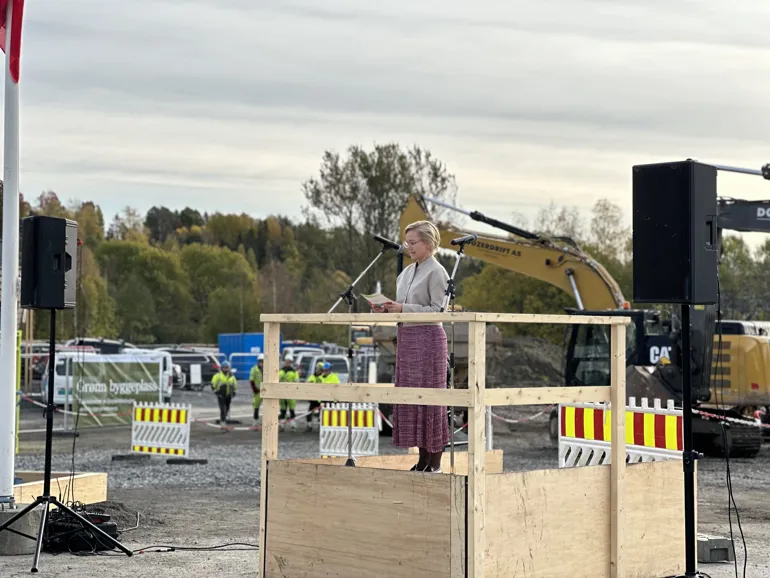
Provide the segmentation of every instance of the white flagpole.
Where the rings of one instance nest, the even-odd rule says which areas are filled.
[[[17,293],[19,258],[19,88],[11,76],[10,71],[12,32],[11,27],[13,2],[9,1],[7,6],[6,23],[4,131],[4,169],[2,253],[0,296],[0,501],[13,501],[14,491],[16,420],[16,342],[18,297]]]

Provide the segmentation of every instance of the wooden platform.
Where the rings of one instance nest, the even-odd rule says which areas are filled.
[[[413,456],[380,456],[380,463],[352,468],[322,460],[275,460],[268,463],[267,488],[266,578],[323,578],[337,576],[412,578],[416,576],[436,578],[459,578],[467,576],[468,476],[403,471],[401,463],[414,463]],[[490,473],[486,474],[485,578],[551,578],[564,575],[573,578],[610,578],[610,466],[596,466],[515,473]],[[624,519],[627,546],[623,552],[627,576],[664,577],[684,572],[684,519],[680,461],[661,461],[627,466],[626,478],[628,497]],[[656,496],[666,495],[666,507],[654,507]],[[495,463],[497,455],[487,456],[487,463]]]
[[[398,577],[529,578],[661,578],[685,572],[683,465],[677,460],[626,465],[625,411],[611,411],[609,429],[613,461],[608,465],[559,469],[555,455],[553,469],[519,473],[502,473],[502,454],[486,451],[485,414],[486,406],[590,402],[608,403],[613,407],[625,407],[625,350],[627,317],[511,314],[453,313],[263,315],[265,338],[265,369],[261,392],[263,400],[260,512],[260,576],[264,578]],[[374,324],[385,322],[441,322],[468,323],[468,390],[444,390],[376,384],[315,384],[279,382],[281,323]],[[468,452],[455,452],[453,472],[448,467],[449,456],[445,454],[441,474],[406,471],[415,463],[415,455],[359,458],[357,467],[344,467],[344,459],[280,460],[278,442],[278,400],[295,399],[468,407]],[[498,388],[488,392],[485,387],[485,343],[487,323],[518,323],[598,324],[606,326],[610,345],[610,385],[595,387]]]
[[[92,504],[107,500],[107,473],[81,473],[71,476],[71,472],[52,472],[51,485],[51,494],[63,502],[75,500],[87,504]],[[20,504],[30,504],[37,497],[43,493],[43,472],[16,472],[16,476],[22,479],[22,483],[14,485],[14,500]],[[72,489],[70,492],[70,483],[72,483]]]

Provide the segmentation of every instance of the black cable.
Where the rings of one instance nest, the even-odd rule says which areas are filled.
[[[207,547],[176,546],[174,545],[151,545],[131,551],[135,554],[154,553],[162,553],[180,551],[259,551],[259,546],[255,544],[236,542]],[[107,552],[91,551],[93,552],[73,552],[74,555],[83,555],[122,556],[122,554]],[[234,548],[231,546],[246,546]]]
[[[78,407],[75,418],[71,460],[71,472],[68,492],[74,505],[75,501],[74,488],[74,479],[76,467],[75,462],[76,441],[78,436],[78,429],[81,404],[77,403]],[[78,300],[82,302],[83,298],[82,281],[82,268],[83,264],[82,251],[82,244],[78,239],[77,248],[78,255],[77,272],[77,292]],[[70,398],[74,401],[74,397],[76,382],[74,368],[74,364],[70,364],[72,376],[72,386]],[[74,335],[76,340],[81,329],[80,325],[77,321],[77,311],[75,311],[73,316],[75,328]],[[76,355],[79,358],[81,370],[83,366],[85,353],[83,349],[79,349]],[[70,372],[67,367],[67,358],[65,358],[65,385]],[[66,501],[66,497],[62,497],[65,505],[69,505]]]
[[[161,548],[166,549],[169,551],[174,551],[178,550],[183,551],[203,551],[220,550],[220,549],[232,546],[246,546],[246,548],[238,548],[227,551],[236,551],[249,550],[247,551],[259,550],[259,546],[255,544],[236,542],[207,547],[176,546],[172,545],[153,545],[133,550],[134,553],[143,553],[150,549]]]
[[[744,559],[743,578],[746,577],[747,560],[748,554],[745,539],[742,528],[739,511],[734,497],[732,484],[730,464],[730,449],[727,442],[727,434],[724,420],[720,420],[720,427],[722,434],[722,441],[725,455],[726,475],[726,483],[728,491],[728,519],[730,531],[730,540],[735,553],[735,547],[734,532],[732,522],[732,509],[734,506],[738,526],[740,533],[744,551]],[[724,385],[723,383],[724,355],[722,347],[723,341],[722,339],[723,335],[721,312],[721,292],[719,270],[717,270],[717,313],[718,343],[717,372],[715,372],[719,377],[720,385],[719,389],[722,400],[722,408],[717,398],[717,409],[723,409],[726,413],[726,406],[724,402]],[[737,556],[734,556],[735,577],[738,578],[738,573]]]

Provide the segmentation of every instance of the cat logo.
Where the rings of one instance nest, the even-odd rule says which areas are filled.
[[[671,350],[671,346],[651,346],[649,356],[651,364],[656,364],[659,362],[665,365],[671,364],[671,358],[670,360]]]

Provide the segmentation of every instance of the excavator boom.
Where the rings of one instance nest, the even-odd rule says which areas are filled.
[[[476,211],[469,212],[442,202],[437,203],[465,214],[477,221],[486,223],[510,233],[509,237],[477,233],[477,240],[466,245],[464,251],[467,255],[548,283],[575,297],[579,309],[601,310],[626,308],[628,305],[618,285],[606,269],[581,250],[571,239],[544,237],[489,218]],[[408,224],[415,221],[429,219],[427,212],[419,200],[412,195],[401,217],[400,230],[403,231]],[[441,238],[440,247],[455,250],[450,240],[474,232],[438,223]]]
[[[720,229],[731,230],[743,232],[770,232],[770,200],[751,201],[721,197],[718,200],[718,211],[717,224]]]

